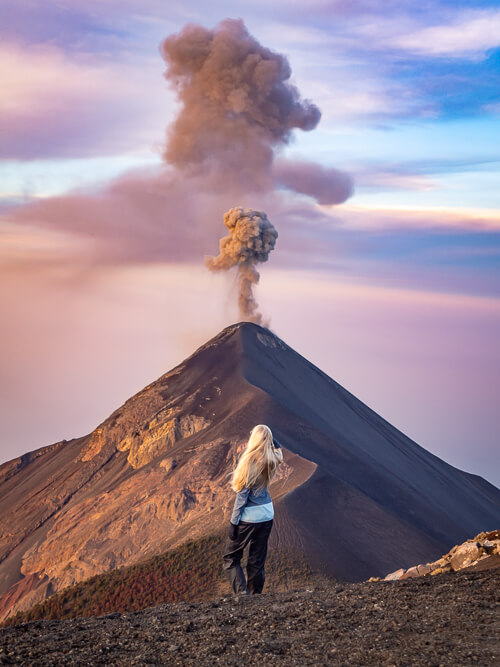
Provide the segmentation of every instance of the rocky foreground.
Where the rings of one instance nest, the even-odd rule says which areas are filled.
[[[207,602],[162,605],[137,612],[63,621],[39,621],[0,629],[0,664],[47,665],[245,665],[251,664],[310,665],[492,665],[500,662],[500,569],[476,572],[445,573],[437,576],[399,581],[332,585],[293,592],[273,593],[238,600],[231,597],[218,598]]]

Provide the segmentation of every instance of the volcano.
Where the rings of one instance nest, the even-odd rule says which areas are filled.
[[[316,572],[352,582],[436,558],[471,535],[500,525],[500,490],[479,477],[454,468],[412,441],[267,329],[247,322],[227,327],[185,361],[131,398],[88,436],[43,447],[0,466],[0,618],[7,617],[78,581],[167,551],[191,539],[219,533],[228,523],[234,495],[229,486],[229,476],[254,424],[267,423],[284,448],[284,463],[270,489],[275,505],[275,523],[269,548],[299,554]]]

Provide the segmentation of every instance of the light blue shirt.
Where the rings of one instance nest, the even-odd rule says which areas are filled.
[[[263,489],[245,488],[236,494],[231,520],[234,525],[238,525],[240,521],[256,523],[272,520],[274,516],[274,508],[268,490],[264,487]]]

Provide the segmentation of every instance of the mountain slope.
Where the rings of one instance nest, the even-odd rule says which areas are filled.
[[[25,609],[55,591],[99,573],[161,553],[190,540],[217,533],[228,519],[233,497],[227,478],[254,424],[267,422],[285,446],[285,462],[270,490],[277,507],[271,547],[303,555],[314,568],[334,576],[354,580],[383,574],[398,567],[435,558],[468,535],[497,526],[500,518],[500,491],[480,478],[459,471],[417,445],[267,330],[254,324],[244,323],[229,327],[198,350],[183,363],[135,395],[88,436],[42,449],[0,466],[0,617]]]

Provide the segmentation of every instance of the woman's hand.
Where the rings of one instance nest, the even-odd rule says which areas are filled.
[[[235,540],[237,539],[238,529],[238,525],[234,525],[231,521],[229,525],[228,536],[230,540]]]

